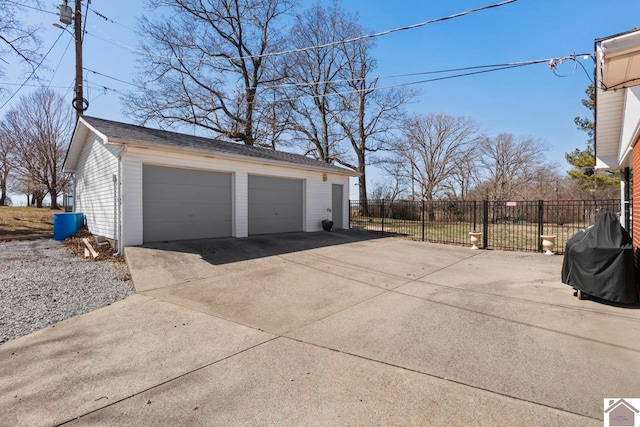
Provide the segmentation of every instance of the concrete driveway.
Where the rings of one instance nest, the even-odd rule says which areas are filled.
[[[640,397],[640,311],[576,299],[559,278],[562,256],[485,251],[383,238],[347,231],[169,243],[127,249],[127,257],[138,294],[105,308],[66,321],[0,346],[0,425],[92,424],[163,425],[448,425],[602,425],[604,397]]]

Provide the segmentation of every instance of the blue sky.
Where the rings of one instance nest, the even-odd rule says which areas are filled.
[[[379,75],[393,75],[460,67],[531,60],[592,52],[594,39],[640,27],[640,0],[519,0],[511,4],[452,20],[378,38],[375,50]],[[571,74],[564,78],[556,77],[544,63],[520,68],[418,85],[421,94],[409,108],[413,112],[444,113],[473,118],[490,136],[504,132],[541,138],[549,149],[543,155],[567,169],[563,153],[585,145],[586,135],[575,128],[573,117],[588,113],[580,102],[590,81],[580,67],[571,75],[574,66],[567,64],[558,69],[558,74]],[[107,17],[108,22],[89,10],[84,47],[84,67],[129,82],[135,74],[135,51],[138,41],[135,32],[136,18],[145,12],[141,2],[117,0],[92,0],[91,8]],[[497,2],[497,0],[422,1],[412,0],[342,0],[345,9],[359,13],[363,25],[373,33],[456,13]],[[121,82],[87,72],[90,105],[87,114],[113,120],[132,121],[122,110],[118,94],[109,88],[124,92],[135,88]],[[71,86],[74,74],[73,43],[64,51],[72,36],[64,34],[49,55],[46,69],[39,72],[42,82],[47,83],[71,100]],[[52,26],[58,18],[53,14],[33,11],[27,19],[42,24],[43,48],[48,51],[61,30]],[[12,94],[16,87],[25,80],[15,63],[5,65],[6,75],[0,84]],[[55,12],[58,2],[43,1],[43,9]],[[580,59],[591,74],[594,62]],[[28,94],[34,87],[25,87],[19,94]],[[301,8],[313,2],[299,1]],[[399,83],[407,79],[397,78],[389,81]],[[372,181],[382,179],[373,172]],[[1,111],[0,116],[10,107],[11,103]]]

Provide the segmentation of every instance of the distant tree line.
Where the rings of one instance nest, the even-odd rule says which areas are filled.
[[[566,160],[572,168],[564,173],[558,165],[548,161],[545,156],[545,143],[532,137],[520,137],[505,133],[490,137],[482,134],[478,125],[468,118],[439,114],[416,114],[403,121],[400,136],[392,145],[392,150],[383,165],[386,178],[374,184],[370,195],[372,199],[447,200],[489,200],[582,199],[586,200],[619,198],[619,171],[596,171],[593,139],[595,128],[593,117],[595,102],[593,84],[586,88],[587,98],[582,100],[583,105],[591,111],[591,117],[576,117],[574,121],[578,129],[585,131],[589,136],[585,149],[576,149],[566,154]]]
[[[69,176],[62,174],[62,165],[70,137],[74,118],[69,104],[58,94],[47,88],[42,88],[28,95],[21,97],[16,106],[8,111],[0,122],[0,207],[9,204],[8,192],[27,195],[29,205],[41,207],[46,196],[50,197],[52,209],[58,209],[58,197],[69,184]]]

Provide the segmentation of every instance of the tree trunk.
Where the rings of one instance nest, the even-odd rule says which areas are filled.
[[[49,193],[51,198],[51,209],[54,210],[58,210],[59,208],[57,201],[58,194],[57,190],[52,189]]]
[[[359,170],[361,174],[358,179],[359,187],[359,197],[360,209],[361,215],[370,216],[370,213],[368,204],[366,183],[365,166],[364,164],[361,164]]]

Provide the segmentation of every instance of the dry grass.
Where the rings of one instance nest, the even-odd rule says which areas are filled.
[[[438,222],[424,222],[424,234],[422,221],[401,220],[385,218],[384,223],[385,234],[417,240],[421,240],[424,236],[424,240],[430,242],[463,245],[469,245],[469,237],[468,232],[473,230],[473,223],[459,222],[444,223]],[[537,251],[540,240],[538,232],[538,223],[524,223],[522,224],[490,224],[488,232],[488,247],[494,249],[526,251]],[[556,252],[562,253],[569,238],[584,227],[577,224],[566,224],[562,225],[550,224],[545,224],[542,231],[546,234],[552,234],[557,236]],[[365,231],[380,232],[382,228],[382,222],[380,218],[370,218],[359,217],[351,219],[351,227]],[[480,232],[483,224],[479,223],[476,227]]]
[[[52,210],[48,208],[19,207],[5,206],[0,206],[0,240],[9,240],[38,235],[48,236],[52,236],[53,232],[53,214],[63,212],[62,210]]]

